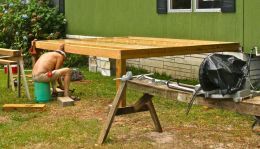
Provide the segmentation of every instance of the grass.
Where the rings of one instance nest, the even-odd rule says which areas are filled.
[[[89,72],[83,69],[86,79],[90,81],[86,84],[71,82],[71,89],[76,89],[74,95],[81,97],[81,101],[77,102],[75,106],[62,108],[58,105],[57,101],[48,102],[46,111],[42,112],[4,112],[0,109],[0,148],[66,148],[147,148],[242,148],[257,148],[259,145],[259,137],[251,132],[251,125],[253,122],[253,117],[218,109],[210,109],[200,106],[193,106],[189,116],[185,116],[185,110],[188,104],[177,102],[171,99],[166,99],[159,97],[154,97],[154,104],[162,126],[165,133],[161,136],[158,134],[152,136],[154,128],[151,118],[148,112],[128,115],[116,117],[105,144],[101,146],[96,146],[97,139],[108,112],[108,105],[112,102],[116,92],[115,83],[112,77],[104,77],[99,74]],[[33,99],[30,101],[25,97],[24,89],[22,93],[22,98],[17,98],[17,93],[6,88],[6,76],[1,70],[0,75],[0,106],[7,103],[34,103]],[[128,104],[134,103],[143,93],[128,88],[127,97]],[[33,96],[33,85],[29,82],[31,96]],[[164,142],[171,137],[172,140]]]

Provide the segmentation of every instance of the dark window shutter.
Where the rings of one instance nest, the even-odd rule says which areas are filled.
[[[160,14],[167,14],[167,0],[157,0],[157,13]]]
[[[61,13],[65,13],[65,0],[59,0],[59,12]]]
[[[229,13],[236,12],[236,0],[221,0],[221,12],[225,13]]]

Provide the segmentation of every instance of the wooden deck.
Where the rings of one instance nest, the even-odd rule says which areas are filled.
[[[137,37],[110,37],[106,38],[82,39],[74,39],[52,40],[36,41],[36,48],[50,50],[56,50],[59,48],[60,44],[65,43],[65,52],[83,55],[97,56],[110,58],[117,59],[129,59],[138,58],[155,57],[177,55],[193,54],[202,53],[208,53],[226,51],[238,51],[239,47],[239,43],[229,42],[208,41],[196,40],[173,39],[161,38]]]
[[[259,96],[251,99],[246,99],[241,102],[237,103],[235,101],[234,103],[232,99],[206,99],[202,97],[197,97],[194,103],[200,105],[208,106],[208,107],[225,109],[236,112],[246,114],[260,116],[260,98]],[[171,99],[183,102],[189,102],[191,98],[192,95],[193,94],[177,90],[171,89],[170,89],[165,85],[160,85],[148,84],[147,81],[142,81],[134,79],[129,81],[128,82],[128,88],[129,86],[132,90],[133,89],[154,95],[156,95],[170,99]]]

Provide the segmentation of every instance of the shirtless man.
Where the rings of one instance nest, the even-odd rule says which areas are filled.
[[[56,80],[57,80],[61,89],[64,89],[64,96],[69,96],[69,87],[71,74],[71,70],[68,68],[61,68],[66,57],[66,55],[64,51],[64,45],[63,43],[60,47],[60,49],[53,52],[49,52],[42,55],[41,56],[34,65],[32,73],[33,77],[33,81],[38,82],[52,82],[53,94],[55,94],[57,93],[56,86]],[[61,76],[64,76],[64,86],[62,85]]]

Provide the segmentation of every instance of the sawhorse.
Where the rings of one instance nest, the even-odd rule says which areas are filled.
[[[13,80],[13,76],[11,68],[11,64],[17,64],[18,68],[18,80],[17,84],[18,88],[18,97],[22,96],[21,95],[21,75],[22,75],[24,83],[24,85],[27,97],[29,100],[31,99],[27,82],[24,70],[24,63],[22,53],[18,50],[12,50],[8,49],[0,48],[0,55],[2,55],[0,58],[0,64],[6,64],[8,68],[8,71],[7,86],[9,89],[10,85],[11,84],[13,92],[15,89]]]
[[[158,132],[162,132],[162,129],[157,115],[153,104],[152,101],[152,95],[145,93],[144,94],[133,106],[123,107],[118,108],[120,101],[121,98],[124,94],[124,90],[126,89],[127,81],[121,81],[121,83],[119,87],[116,95],[109,112],[108,117],[105,123],[98,139],[98,144],[103,144],[108,134],[115,116],[118,115],[122,115],[140,112],[146,111],[150,111],[150,113],[154,123],[156,131]]]

